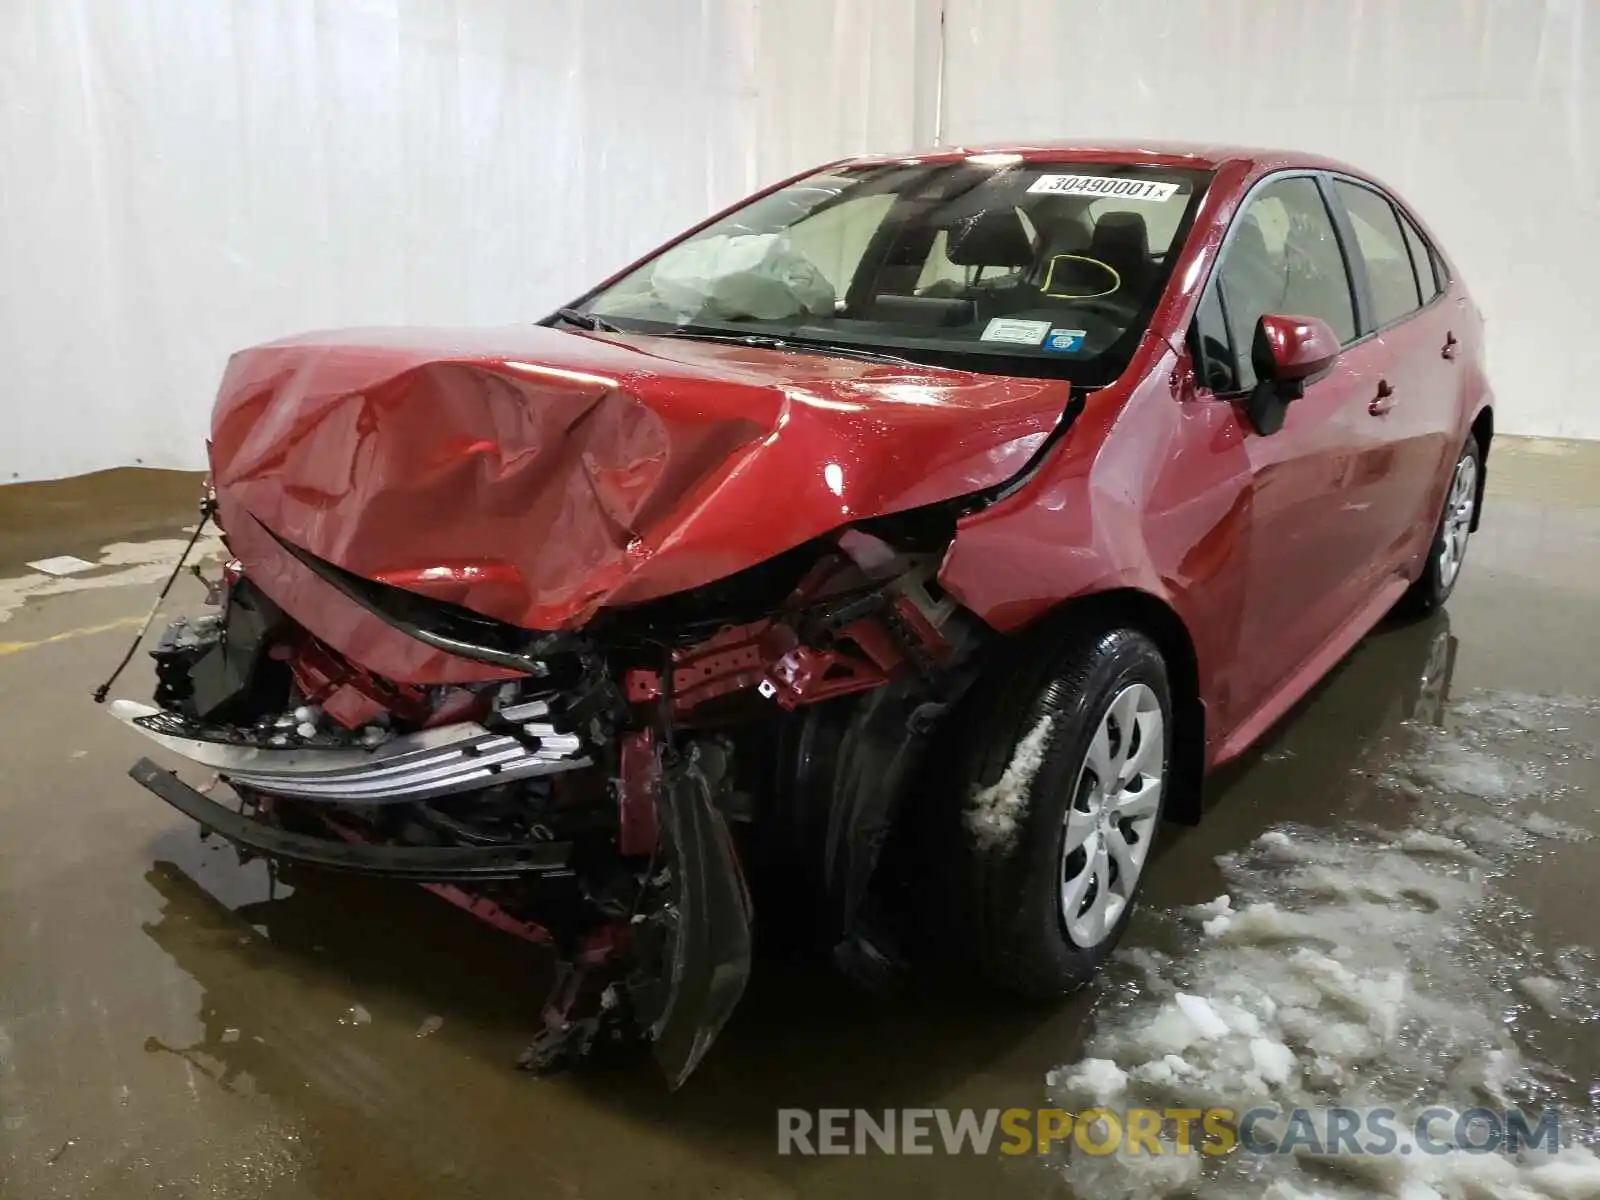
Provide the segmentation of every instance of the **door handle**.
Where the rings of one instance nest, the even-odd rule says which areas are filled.
[[[1394,390],[1387,380],[1380,380],[1376,395],[1369,404],[1369,411],[1372,415],[1379,416],[1385,415],[1395,406]]]
[[[1441,355],[1444,359],[1452,360],[1456,357],[1458,341],[1452,331],[1449,331],[1441,351]]]

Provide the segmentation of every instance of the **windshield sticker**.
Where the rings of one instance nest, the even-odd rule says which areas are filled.
[[[1042,346],[1047,351],[1057,353],[1074,353],[1081,349],[1086,337],[1086,330],[1057,328],[1050,330]]]
[[[1050,331],[1050,322],[1042,321],[995,317],[989,321],[981,336],[981,340],[1005,342],[1033,346],[1038,346]]]
[[[1168,201],[1179,191],[1180,184],[1097,175],[1041,175],[1028,189],[1028,193],[1037,193],[1105,197],[1147,201]]]

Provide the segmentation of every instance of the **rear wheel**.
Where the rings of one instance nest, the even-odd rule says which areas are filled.
[[[1435,610],[1447,601],[1460,575],[1476,510],[1478,481],[1481,468],[1481,456],[1476,438],[1469,436],[1456,462],[1447,492],[1445,505],[1422,573],[1401,601],[1401,609],[1419,614]]]
[[[1156,645],[1137,629],[1101,627],[1050,639],[1027,639],[970,694],[954,729],[961,739],[941,820],[942,867],[934,882],[951,900],[942,934],[954,937],[959,954],[996,987],[1029,996],[1059,996],[1090,978],[1126,928],[1159,824],[1172,766],[1173,721],[1166,666]]]

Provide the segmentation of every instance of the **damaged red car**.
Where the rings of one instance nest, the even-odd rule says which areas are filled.
[[[421,883],[498,926],[550,947],[561,965],[529,1061],[549,1067],[616,1033],[646,1040],[676,1086],[704,1056],[746,986],[756,925],[818,940],[847,970],[869,974],[926,953],[1024,996],[1058,996],[1089,978],[1126,927],[1161,822],[1198,820],[1206,771],[1241,754],[1391,609],[1436,607],[1451,593],[1478,518],[1493,421],[1478,311],[1435,237],[1394,193],[1348,166],[1302,155],[1215,147],[1018,147],[850,160],[789,180],[716,217],[536,325],[495,330],[356,330],[300,336],[235,354],[215,405],[208,501],[232,555],[208,615],[177,621],[158,643],[155,704],[118,701],[116,715],[166,750],[221,776],[236,798],[207,797],[148,759],[132,770],[143,786],[249,853]]]

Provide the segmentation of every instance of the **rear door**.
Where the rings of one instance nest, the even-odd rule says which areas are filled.
[[[1373,554],[1381,532],[1360,498],[1360,459],[1370,445],[1368,404],[1382,375],[1384,351],[1375,338],[1363,339],[1345,253],[1318,177],[1310,172],[1272,176],[1256,186],[1233,221],[1197,314],[1195,333],[1198,382],[1220,402],[1230,404],[1251,474],[1246,577],[1240,613],[1238,650],[1225,678],[1223,727],[1232,727],[1256,710],[1369,597],[1373,584]],[[1269,313],[1320,317],[1348,347],[1331,371],[1289,406],[1281,430],[1261,436],[1246,420],[1242,400],[1256,381],[1249,350],[1258,320]]]
[[[1411,569],[1430,544],[1442,499],[1445,472],[1454,461],[1458,415],[1453,314],[1442,301],[1430,253],[1416,230],[1386,195],[1370,185],[1343,177],[1331,177],[1336,214],[1345,229],[1358,290],[1363,330],[1382,349],[1382,379],[1369,404],[1355,486],[1359,501],[1378,516],[1378,538],[1373,551],[1387,571],[1413,573]],[[1413,253],[1413,239],[1421,244],[1421,272]]]

